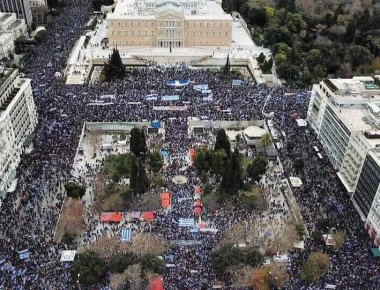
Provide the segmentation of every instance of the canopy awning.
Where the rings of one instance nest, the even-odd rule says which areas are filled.
[[[375,257],[380,257],[380,248],[372,248],[371,251]]]
[[[122,218],[122,214],[120,213],[115,212],[111,213],[106,212],[102,213],[101,212],[100,221],[103,222],[113,222],[118,223],[120,222]]]
[[[144,212],[143,215],[142,214],[144,220],[152,220],[156,217],[155,216],[153,211],[148,211],[150,212]]]
[[[163,207],[168,207],[170,204],[170,194],[168,192],[164,192],[161,194],[162,206]]]
[[[194,209],[194,213],[200,215],[202,211],[203,210],[199,207],[195,207]]]

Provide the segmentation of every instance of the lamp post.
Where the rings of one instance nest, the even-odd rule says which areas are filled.
[[[77,277],[77,281],[76,282],[79,290],[81,290],[80,281],[79,283],[80,273],[78,273]]]

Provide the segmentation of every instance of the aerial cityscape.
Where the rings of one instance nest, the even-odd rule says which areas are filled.
[[[0,290],[64,290],[68,289],[111,290],[135,289],[164,290],[203,290],[214,289],[265,290],[380,289],[380,0],[4,0],[0,1]]]

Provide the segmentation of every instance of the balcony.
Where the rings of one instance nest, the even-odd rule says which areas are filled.
[[[5,111],[9,105],[15,97],[20,90],[20,88],[14,88],[13,90],[1,105],[0,110],[0,112]]]

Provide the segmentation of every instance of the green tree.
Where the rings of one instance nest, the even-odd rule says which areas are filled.
[[[367,48],[360,45],[354,45],[356,44],[349,46],[347,56],[351,64],[354,69],[361,65],[370,64],[371,64],[372,60],[372,57],[370,52]]]
[[[139,157],[146,154],[147,152],[147,148],[145,136],[144,132],[138,128],[134,127],[131,131],[130,136],[131,134],[130,141],[130,151],[133,152],[136,157]]]
[[[74,234],[70,232],[65,231],[61,239],[61,243],[68,245],[74,244],[73,243],[75,239],[75,234]]]
[[[264,53],[261,52],[258,58],[257,59],[258,63],[260,64],[264,63],[264,61],[266,58],[264,54]]]
[[[219,129],[217,133],[215,146],[214,149],[216,151],[221,150],[223,149],[226,153],[228,158],[229,155],[230,157],[231,149],[231,145],[227,135],[224,129]]]
[[[146,174],[146,172],[143,163],[140,158],[140,160],[138,160],[138,171],[137,182],[136,186],[135,191],[137,194],[141,194],[145,192],[146,192],[149,187],[149,180]]]
[[[233,195],[237,194],[243,183],[242,182],[242,168],[240,162],[240,156],[239,152],[235,149],[234,153],[229,157],[223,174],[221,185],[221,187],[224,193],[228,195]]]
[[[138,183],[138,170],[137,161],[135,157],[132,161],[131,166],[130,184],[130,187],[134,195],[136,196],[137,194],[136,188]]]
[[[303,240],[303,239],[306,235],[306,231],[304,225],[301,223],[297,223],[295,226],[295,228],[297,235],[299,239],[299,240]]]
[[[163,159],[161,155],[158,151],[153,152],[149,153],[149,160],[148,158],[149,165],[151,169],[154,173],[156,173],[160,171],[164,164]]]
[[[261,135],[260,142],[264,148],[265,149],[266,149],[272,145],[272,139],[270,134],[269,133],[265,133],[262,137]]]
[[[231,244],[227,244],[218,250],[211,253],[211,264],[216,274],[220,276],[222,276],[229,267],[234,266],[241,264],[243,264],[245,260],[244,254],[242,250],[236,247],[235,247]]]
[[[256,182],[260,180],[261,176],[266,172],[266,168],[268,164],[268,160],[263,156],[259,156],[254,158],[251,164],[250,163],[247,169],[247,174],[250,179],[251,177],[251,181],[253,182]]]
[[[25,43],[26,39],[25,36],[21,36],[17,38],[14,43],[15,49],[15,53],[17,54],[21,54],[25,52],[26,45]]]
[[[137,258],[134,254],[130,253],[126,253],[128,254],[119,255],[119,254],[112,256],[109,262],[109,269],[111,273],[121,273],[129,266],[137,262]]]
[[[293,162],[293,166],[296,171],[300,171],[304,168],[305,164],[303,158],[298,158]]]
[[[264,261],[264,256],[259,251],[254,249],[250,249],[247,253],[245,259],[247,264],[255,268],[262,265]]]
[[[141,277],[145,278],[147,273],[149,272],[153,272],[153,273],[162,275],[164,273],[165,269],[165,262],[157,257],[156,255],[150,254],[143,254],[139,259],[139,260],[141,267]]]
[[[213,187],[211,183],[207,182],[206,181],[203,191],[203,196],[204,196],[208,195],[212,193]]]
[[[104,278],[106,273],[105,268],[105,264],[103,260],[99,258],[99,256],[93,251],[86,251],[79,254],[74,261],[73,266],[71,270],[72,277],[77,278],[79,273],[79,282],[85,284],[90,285],[94,285],[99,282]]]
[[[228,53],[227,57],[226,64],[223,68],[223,74],[225,75],[229,75],[230,73],[230,68],[231,70],[229,55]]]
[[[306,281],[309,282],[314,282],[316,281],[328,271],[330,264],[329,257],[327,254],[320,252],[315,252],[310,254],[307,260],[303,265],[301,268],[301,278]]]
[[[80,184],[74,182],[70,182],[66,184],[65,183],[64,187],[66,191],[68,197],[70,197],[76,199],[80,199],[85,195],[86,189],[85,187],[80,185]]]
[[[105,64],[104,69],[105,77],[107,81],[110,81],[116,79],[120,79],[124,78],[126,73],[126,69],[121,59],[120,54],[118,50],[114,48],[110,57],[109,58],[108,62]]]

